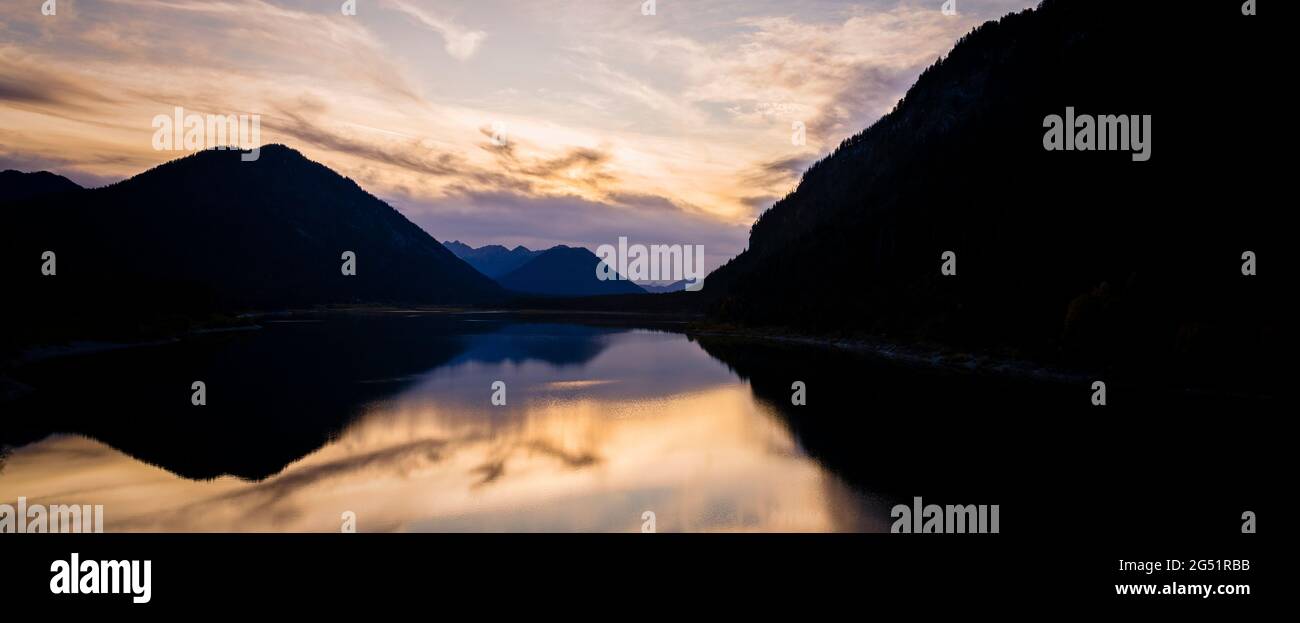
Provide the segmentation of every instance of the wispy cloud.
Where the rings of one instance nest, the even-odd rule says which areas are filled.
[[[638,4],[540,0],[524,4],[508,0],[386,0],[362,4],[356,17],[340,15],[338,3],[301,0],[106,0],[61,3],[57,17],[42,16],[38,8],[0,14],[0,159],[92,181],[126,177],[179,154],[152,150],[150,119],[179,105],[196,113],[260,113],[264,141],[287,143],[408,211],[437,238],[510,244],[597,243],[622,231],[650,242],[708,242],[708,253],[724,259],[744,247],[744,233],[757,214],[794,186],[804,167],[893,107],[917,75],[981,18],[1032,5],[1036,0],[1012,0],[960,5],[971,15],[943,16],[938,1],[809,0],[796,10],[777,0],[718,0],[706,3],[660,3],[656,16],[643,16]],[[806,129],[804,144],[791,140],[794,122]]]
[[[454,58],[461,61],[467,60],[475,54],[486,37],[486,33],[478,30],[471,30],[439,16],[428,10],[414,5],[404,0],[388,0],[388,5],[412,18],[425,27],[439,34],[444,40],[444,46],[447,53]]]

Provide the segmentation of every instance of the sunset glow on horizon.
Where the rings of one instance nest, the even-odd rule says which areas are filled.
[[[940,0],[782,3],[769,1],[657,2],[650,16],[639,1],[561,2],[358,0],[355,16],[341,12],[342,0],[57,0],[57,15],[42,15],[41,2],[6,1],[0,29],[0,169],[51,170],[89,187],[111,183],[185,154],[153,149],[151,119],[179,107],[200,114],[260,114],[262,143],[282,143],[346,176],[394,206],[439,240],[540,248],[561,244],[595,247],[625,236],[637,241],[704,245],[710,270],[742,250],[756,215],[794,187],[805,168],[891,109],[917,76],[978,23],[1037,4],[1028,0],[961,2],[958,16],[943,15]]]

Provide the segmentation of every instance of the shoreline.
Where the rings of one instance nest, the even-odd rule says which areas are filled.
[[[699,313],[595,310],[520,309],[442,306],[343,305],[308,308],[256,311],[238,314],[235,318],[254,324],[221,325],[196,328],[167,337],[131,342],[99,340],[72,340],[64,344],[47,344],[21,351],[4,363],[6,368],[12,369],[47,360],[119,350],[176,344],[191,338],[215,334],[263,330],[259,321],[273,323],[279,320],[326,314],[418,314],[483,315],[516,318],[522,321],[545,321],[553,318],[560,322],[605,324],[656,329],[680,333],[691,339],[701,337],[728,338],[840,350],[885,362],[915,369],[1054,383],[1083,383],[1107,376],[1104,372],[1070,368],[1015,356],[960,349],[935,343],[905,344],[882,338],[840,338],[765,329],[711,324]],[[1165,390],[1212,396],[1227,396],[1272,399],[1270,395],[1219,389],[1184,387],[1160,384]],[[22,384],[0,371],[0,401],[10,400],[24,393]],[[1116,379],[1117,385],[1131,385],[1123,379]]]
[[[889,363],[922,369],[1061,383],[1085,382],[1092,377],[1087,372],[1039,363],[1027,359],[965,351],[939,345],[906,345],[879,338],[835,338],[793,333],[768,333],[761,330],[737,328],[708,328],[686,332],[690,337],[699,336],[761,340],[787,344],[837,349],[874,358]]]
[[[1152,383],[1134,383],[1132,378],[1101,371],[1090,371],[1037,362],[1031,359],[991,354],[974,350],[968,351],[933,343],[908,345],[879,338],[836,338],[794,333],[772,333],[759,329],[712,326],[685,331],[688,336],[731,338],[840,350],[917,370],[968,374],[1001,379],[1065,384],[1076,383],[1086,386],[1092,380],[1106,380],[1111,387],[1129,388],[1133,387],[1198,396],[1272,401],[1276,397],[1271,394],[1254,393],[1233,388],[1213,388],[1170,384],[1154,378]]]

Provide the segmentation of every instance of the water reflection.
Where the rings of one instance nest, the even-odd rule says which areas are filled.
[[[241,445],[193,436],[201,430],[222,428],[205,412],[205,424],[179,424],[177,410],[146,403],[143,420],[184,434],[176,440],[156,434],[123,447],[79,435],[55,435],[13,450],[0,480],[0,499],[104,504],[107,531],[338,531],[344,511],[354,511],[360,531],[640,531],[644,511],[654,511],[658,531],[877,531],[888,529],[888,508],[805,454],[779,413],[755,396],[749,384],[682,334],[564,324],[513,323],[481,317],[396,316],[269,325],[263,331],[201,346],[137,356],[130,369],[136,373],[180,359],[245,388],[259,378],[259,404],[238,397],[238,413],[226,408],[244,437],[287,428],[276,438],[327,436],[323,443],[269,475],[256,473],[284,453],[246,462]],[[330,410],[352,413],[340,427],[337,414],[316,421],[293,396],[326,383]],[[253,477],[219,476],[206,481],[182,478],[159,445],[201,450],[202,461],[177,461],[184,469],[207,476],[215,469]],[[301,379],[297,369],[272,370],[305,357],[329,357],[307,367],[323,376]],[[499,379],[507,384],[507,406],[491,406],[491,384]],[[61,429],[105,437],[77,426],[85,419],[60,422]],[[291,344],[302,348],[288,361],[282,349]],[[252,455],[276,444],[248,443]],[[307,345],[328,335],[333,348]],[[50,368],[30,378],[47,379],[59,376]],[[277,358],[269,364],[249,358],[261,353]],[[307,408],[320,407],[326,400],[306,398]]]

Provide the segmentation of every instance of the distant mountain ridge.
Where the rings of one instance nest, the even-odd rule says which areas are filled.
[[[683,279],[678,281],[664,284],[647,284],[645,283],[639,284],[647,293],[662,293],[683,292],[692,281]]]
[[[497,279],[516,269],[541,254],[543,251],[534,251],[520,245],[512,249],[508,249],[501,245],[488,245],[477,248],[471,247],[459,241],[454,241],[443,243],[446,248],[488,277]]]
[[[600,259],[586,248],[560,245],[544,250],[531,250],[521,245],[508,249],[502,245],[490,245],[474,248],[459,241],[444,243],[448,249],[509,290],[530,296],[596,296],[612,294],[640,294],[650,292],[666,292],[684,289],[685,283],[646,287],[624,280],[599,280],[595,274]]]
[[[82,190],[81,186],[65,177],[46,171],[40,171],[28,173],[11,170],[0,171],[0,203],[16,201],[49,194]]]
[[[587,248],[560,245],[542,252],[531,260],[497,280],[503,287],[519,293],[548,296],[591,296],[621,294],[644,294],[645,290],[631,281],[620,279],[601,280],[596,276],[600,259]]]

